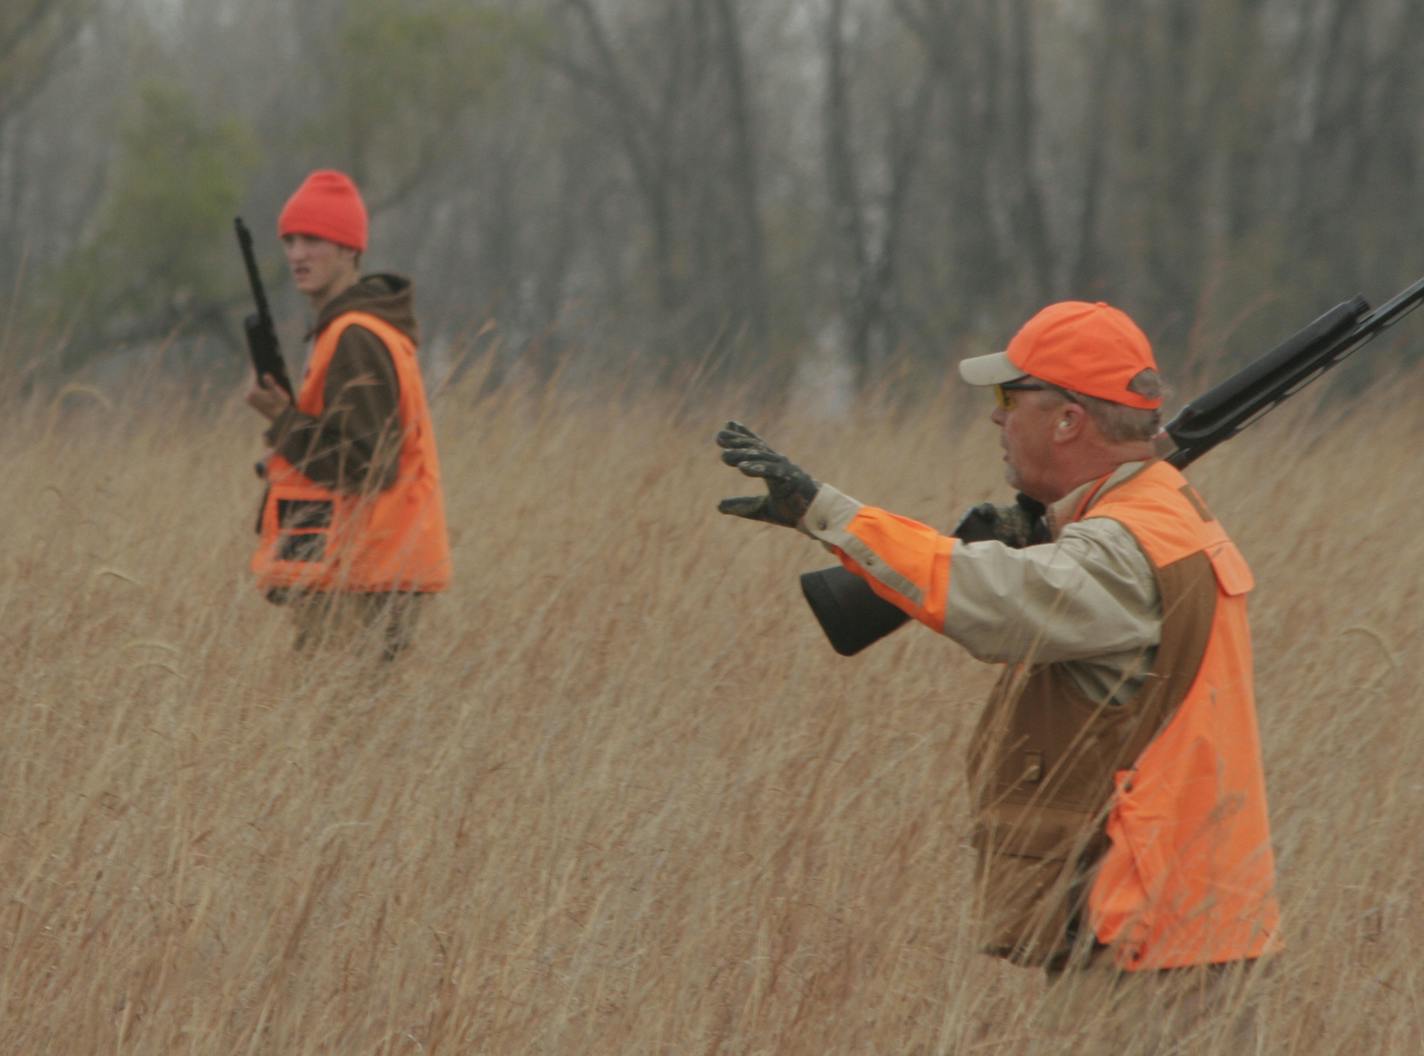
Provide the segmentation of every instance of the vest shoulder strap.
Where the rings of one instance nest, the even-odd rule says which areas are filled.
[[[1127,527],[1154,565],[1161,568],[1172,564],[1204,550],[1224,592],[1232,596],[1248,592],[1254,584],[1246,561],[1199,495],[1178,469],[1163,461],[1155,461],[1099,490],[1082,515],[1086,517],[1110,517]]]
[[[317,345],[318,350],[324,354],[322,358],[330,358],[346,329],[354,325],[358,325],[376,334],[389,348],[398,373],[407,365],[401,360],[413,357],[415,345],[410,336],[389,322],[373,314],[357,310],[341,313],[319,336]]]

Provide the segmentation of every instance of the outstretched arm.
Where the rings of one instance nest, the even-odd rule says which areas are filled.
[[[1160,603],[1153,569],[1127,529],[1113,519],[1093,518],[1067,526],[1053,544],[1016,547],[995,540],[967,542],[909,518],[863,504],[814,479],[745,426],[730,421],[716,437],[724,462],[766,482],[768,494],[722,500],[718,508],[723,513],[797,528],[828,546],[851,572],[865,580],[877,595],[941,634],[953,638],[980,659],[993,662],[1066,662],[1133,655],[1156,645],[1160,637]]]
[[[981,661],[1063,662],[1131,653],[1155,646],[1160,636],[1160,601],[1152,568],[1126,527],[1108,518],[1093,518],[1067,526],[1053,544],[1015,548],[996,541],[967,543],[911,519],[862,504],[823,484],[802,522],[807,532],[831,547],[847,568],[864,579],[876,593],[922,623],[962,644]]]

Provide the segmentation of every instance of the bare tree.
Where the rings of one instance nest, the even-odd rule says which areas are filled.
[[[47,82],[57,67],[57,58],[73,41],[97,6],[97,0],[9,0],[0,11],[0,124],[28,103]]]
[[[0,7],[0,297],[11,297],[24,262],[26,313],[50,305],[56,321],[82,312],[87,283],[128,335],[215,325],[202,304],[238,303],[244,290],[225,219],[232,200],[260,231],[307,168],[346,166],[364,183],[378,231],[376,264],[412,271],[435,347],[477,332],[541,374],[565,359],[590,372],[640,355],[648,377],[739,376],[770,362],[782,380],[831,319],[862,384],[906,363],[941,364],[950,344],[996,342],[1037,303],[1062,296],[1111,299],[1141,316],[1168,358],[1217,356],[1228,342],[1249,352],[1341,293],[1405,282],[1424,236],[1424,212],[1414,207],[1424,161],[1424,69],[1411,50],[1424,28],[1424,6],[1399,0],[1156,0],[1142,4],[1021,0],[800,0],[792,5],[725,0],[636,5],[603,0],[493,2],[341,0],[15,0]],[[131,134],[155,83],[192,113],[171,136]],[[221,161],[199,173],[188,134]],[[142,277],[105,261],[144,260]],[[10,330],[39,326],[10,312]]]
[[[846,0],[829,0],[825,21],[824,160],[831,212],[831,226],[837,246],[837,271],[847,348],[858,386],[868,383],[898,345],[899,307],[898,265],[914,180],[922,157],[934,85],[927,66],[903,92],[893,86],[871,124],[887,131],[882,148],[869,158],[858,148],[853,99],[853,61],[848,53]],[[867,192],[861,170],[868,164],[883,171],[880,193]]]
[[[670,361],[699,360],[711,355],[729,369],[745,363],[769,332],[769,296],[761,199],[761,149],[757,132],[757,110],[741,6],[736,0],[695,0],[649,13],[624,13],[616,23],[591,0],[560,0],[564,35],[540,49],[546,64],[582,92],[591,121],[608,130],[627,171],[637,209],[636,226],[623,235],[635,245],[644,235],[659,346],[673,349]]]

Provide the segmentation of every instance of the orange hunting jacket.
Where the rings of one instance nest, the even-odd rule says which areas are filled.
[[[1155,644],[1140,651],[1142,672],[1129,696],[1087,693],[1065,662],[1035,663],[1031,639],[1007,666],[980,720],[968,753],[984,946],[988,951],[1025,964],[1053,964],[1066,959],[1074,930],[1089,929],[1126,971],[1253,958],[1279,947],[1274,871],[1254,706],[1246,597],[1253,584],[1246,562],[1179,471],[1162,461],[1130,466],[1083,487],[1055,508],[1057,529],[1107,517],[1126,530],[1146,559],[1160,602],[1160,629]],[[936,630],[972,637],[950,606],[1012,618],[1014,598],[979,599],[964,594],[981,583],[1015,581],[1002,570],[1045,564],[1054,551],[1015,551],[996,543],[964,544],[921,524],[856,503],[832,491],[814,502],[801,527],[826,543],[880,595]],[[982,562],[996,565],[995,577],[969,567]]]
[[[271,455],[267,464],[268,489],[259,524],[260,541],[250,564],[262,590],[293,589],[320,592],[432,592],[444,590],[450,582],[451,566],[435,440],[413,341],[401,330],[373,314],[353,310],[339,315],[317,335],[295,407],[303,414],[320,418],[327,372],[343,331],[356,324],[376,334],[389,349],[399,383],[400,448],[395,482],[383,491],[370,487],[350,494],[330,489],[308,478],[279,452]]]

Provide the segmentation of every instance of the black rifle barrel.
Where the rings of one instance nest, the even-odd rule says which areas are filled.
[[[241,218],[236,217],[234,224],[250,285],[259,315],[265,323],[270,323],[272,318],[256,261],[253,241],[250,231]]]
[[[1181,470],[1223,441],[1232,437],[1360,348],[1367,341],[1424,302],[1424,279],[1419,280],[1373,312],[1363,297],[1358,296],[1335,307],[1225,381],[1188,403],[1164,428],[1175,447],[1165,460]]]

